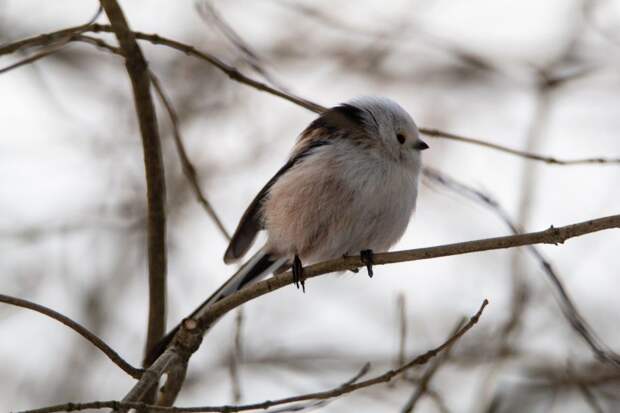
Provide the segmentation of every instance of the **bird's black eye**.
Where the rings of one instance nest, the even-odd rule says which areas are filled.
[[[402,144],[404,143],[406,139],[404,135],[399,133],[399,134],[396,135],[396,137],[399,143]]]

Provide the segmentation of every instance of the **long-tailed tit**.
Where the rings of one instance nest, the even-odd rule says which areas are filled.
[[[224,262],[230,263],[242,258],[250,248],[260,230],[266,230],[268,238],[266,244],[244,264],[242,268],[227,281],[193,313],[192,317],[198,316],[213,303],[268,275],[292,268],[296,281],[303,284],[302,263],[309,264],[360,253],[372,277],[372,251],[386,251],[403,235],[415,207],[421,162],[421,152],[429,146],[420,139],[417,127],[410,115],[394,101],[377,97],[361,97],[327,110],[311,123],[300,135],[287,162],[265,185],[247,208],[240,221],[224,256]],[[178,326],[162,342],[159,351],[170,341]]]

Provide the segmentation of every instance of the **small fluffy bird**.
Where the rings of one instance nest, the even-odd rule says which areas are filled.
[[[302,266],[350,255],[360,254],[372,277],[372,252],[387,251],[404,233],[415,208],[421,164],[421,151],[429,147],[420,138],[416,124],[408,113],[394,101],[380,97],[361,97],[326,110],[301,133],[286,164],[267,182],[247,208],[238,225],[224,256],[225,263],[231,263],[243,257],[251,247],[259,231],[265,230],[268,237],[266,244],[190,316],[197,316],[215,302],[268,275],[292,268],[295,279],[304,287]],[[178,326],[162,340],[159,350],[163,350],[177,331]]]

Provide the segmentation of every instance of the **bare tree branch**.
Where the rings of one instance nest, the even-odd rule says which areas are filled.
[[[212,206],[203,193],[199,184],[199,178],[196,169],[189,158],[183,142],[178,123],[178,117],[170,101],[167,97],[157,77],[151,70],[150,75],[155,90],[169,115],[173,130],[173,136],[176,147],[182,166],[183,171],[193,190],[198,201],[202,206],[207,214],[214,222],[218,229],[228,241],[232,238]]]
[[[135,105],[142,137],[147,187],[148,211],[148,252],[149,274],[149,311],[147,336],[145,351],[149,350],[165,333],[166,274],[167,260],[166,255],[165,178],[161,147],[155,110],[150,91],[150,79],[147,64],[121,9],[116,0],[101,0],[101,4],[111,23],[111,29],[115,34],[125,58],[127,71],[131,81]]]
[[[239,365],[242,358],[242,334],[244,318],[243,306],[237,310],[235,320],[235,327],[234,344],[229,355],[229,370],[231,382],[233,403],[240,403],[242,398],[241,381],[239,371]]]
[[[438,357],[434,361],[427,369],[416,385],[415,389],[411,396],[407,401],[404,407],[401,409],[401,413],[409,413],[413,412],[417,403],[425,393],[427,393],[430,382],[433,377],[440,367],[446,360],[449,356],[451,348],[450,346]],[[466,321],[464,320],[458,323],[452,334],[456,334],[464,323]]]
[[[167,46],[188,55],[208,62],[236,81],[272,95],[279,97],[316,113],[322,113],[326,108],[318,104],[272,87],[264,83],[245,76],[234,67],[224,62],[211,54],[198,50],[192,46],[154,34],[149,34],[138,32],[132,32],[136,39],[147,41],[153,44]],[[564,159],[532,153],[508,147],[476,138],[466,137],[432,128],[418,128],[422,134],[432,137],[441,138],[482,146],[516,156],[553,165],[608,164],[620,164],[620,157],[598,157],[579,159]],[[30,38],[0,47],[0,56],[27,47],[47,45],[64,37],[87,32],[111,32],[112,28],[108,25],[93,24],[85,26],[79,26]]]
[[[396,369],[391,370],[367,380],[357,382],[357,379],[366,373],[366,366],[353,379],[334,389],[276,400],[269,400],[259,403],[236,406],[211,406],[182,408],[178,407],[168,407],[149,405],[142,403],[110,401],[104,401],[85,403],[71,403],[20,412],[18,413],[54,413],[54,412],[109,408],[117,409],[147,409],[151,411],[187,413],[216,412],[225,412],[230,413],[250,410],[267,409],[274,406],[310,400],[320,400],[333,398],[365,388],[379,384],[388,382],[405,371],[415,366],[423,365],[443,351],[451,347],[479,321],[481,315],[488,303],[485,299],[476,313],[470,318],[466,324],[455,333],[450,335],[447,340],[437,347],[418,356]],[[153,365],[159,364],[159,359]]]
[[[34,54],[7,66],[0,69],[0,75],[10,71],[31,63],[55,53],[66,45],[67,40],[44,49]]]
[[[552,226],[547,230],[529,233],[470,241],[432,247],[373,254],[373,265],[380,265],[457,255],[536,244],[555,244],[562,243],[568,239],[611,228],[620,228],[620,214],[556,228]],[[196,310],[194,319],[185,319],[173,341],[156,360],[166,356],[170,353],[182,353],[185,360],[199,347],[192,339],[191,346],[184,346],[187,336],[201,336],[211,324],[228,312],[248,301],[294,283],[293,274],[289,271],[248,286],[218,301],[209,307]],[[365,265],[359,256],[348,256],[341,259],[332,260],[305,267],[302,272],[307,279],[334,272],[360,268]],[[145,375],[136,386],[148,387],[156,384],[158,379],[151,375]],[[126,397],[123,401],[132,401],[137,400]]]
[[[126,361],[114,350],[96,335],[75,321],[47,307],[22,299],[0,294],[0,302],[32,310],[45,315],[65,325],[73,330],[90,342],[101,351],[113,362],[124,371],[134,378],[139,379],[145,370],[134,367]]]
[[[535,244],[559,244],[571,238],[611,228],[620,228],[620,214],[555,228],[552,226],[548,229],[543,231],[483,239],[423,248],[373,254],[373,265],[380,265],[457,255],[483,251],[511,248]],[[203,329],[232,309],[250,300],[295,282],[290,271],[256,283],[220,300],[208,308],[197,312],[196,318]],[[359,268],[365,265],[359,256],[348,256],[340,259],[332,260],[305,267],[303,271],[306,279],[333,272]]]
[[[559,305],[564,316],[576,333],[581,336],[597,358],[612,365],[616,368],[620,367],[620,356],[614,352],[599,338],[585,318],[580,313],[561,280],[560,276],[554,269],[552,265],[535,246],[527,244],[526,248],[539,263],[552,284]],[[425,177],[429,178],[471,199],[481,202],[496,212],[502,221],[506,224],[513,234],[518,234],[519,230],[499,203],[487,195],[452,179],[431,168],[426,167],[423,172]],[[514,328],[515,319],[510,319],[502,331],[507,334],[507,328]],[[517,306],[525,305],[517,302]]]

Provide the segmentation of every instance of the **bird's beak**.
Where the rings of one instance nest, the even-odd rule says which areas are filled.
[[[421,140],[419,140],[414,143],[413,148],[416,150],[421,151],[429,148],[428,144]]]

